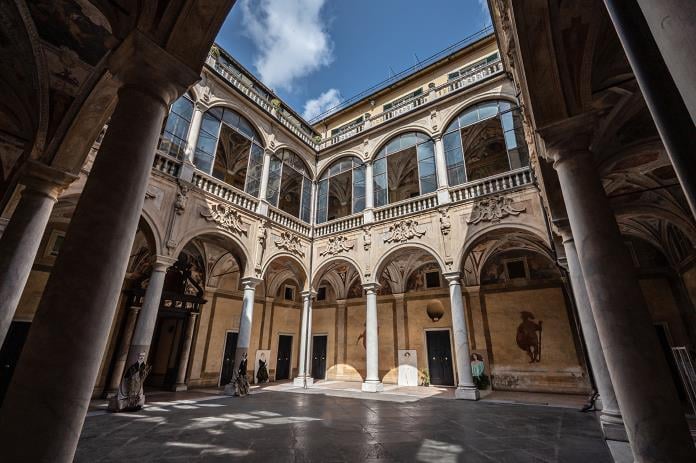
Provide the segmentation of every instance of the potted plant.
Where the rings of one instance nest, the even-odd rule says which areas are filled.
[[[220,50],[219,49],[216,45],[212,45],[211,50],[210,48],[210,53],[215,59],[219,58],[220,54]]]
[[[318,144],[321,142],[322,138],[320,135],[315,135],[313,138],[314,142]]]
[[[281,105],[281,101],[278,99],[277,98],[273,98],[270,102],[274,107],[279,108]]]

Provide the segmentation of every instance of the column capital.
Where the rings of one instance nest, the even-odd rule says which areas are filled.
[[[379,289],[381,286],[380,284],[375,282],[370,282],[372,283],[367,283],[362,285],[364,290],[369,294],[372,293],[376,293]]]
[[[132,87],[137,88],[155,98],[161,100],[163,104],[168,105],[181,95],[194,83],[200,79],[199,72],[195,71],[161,47],[145,34],[136,29],[127,36],[110,56],[107,65],[112,74],[126,87]]]
[[[316,296],[317,292],[313,290],[305,290],[307,291],[303,291],[300,293],[303,299],[303,300],[310,299],[314,298]]]
[[[476,294],[480,293],[480,286],[463,286],[463,291],[469,294]]]
[[[25,187],[25,191],[29,191],[46,195],[55,200],[61,192],[71,184],[78,176],[37,161],[31,160],[25,164],[22,180],[20,181]]]
[[[403,301],[405,298],[405,294],[403,293],[394,293],[392,295],[395,301]]]
[[[572,156],[576,153],[589,153],[592,140],[597,123],[597,115],[593,112],[586,112],[542,127],[537,130],[538,134],[543,138],[545,147],[546,148],[544,158],[555,163],[561,162]]]
[[[456,271],[452,272],[443,273],[443,277],[448,281],[450,285],[456,284],[461,286],[461,272]]]
[[[151,263],[154,271],[159,271],[164,272],[177,261],[177,259],[169,256],[156,255],[151,257]]]
[[[552,224],[557,230],[562,239],[563,244],[570,242],[574,240],[570,226],[569,220],[566,218],[561,218],[553,220]]]
[[[264,281],[262,280],[264,279],[253,277],[245,277],[240,280],[240,282],[244,290],[249,289],[255,289],[257,285]]]
[[[347,306],[347,302],[349,302],[345,299],[337,299],[336,302],[336,304],[338,308],[344,308]]]

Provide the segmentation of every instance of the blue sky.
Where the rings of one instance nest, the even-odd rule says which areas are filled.
[[[392,70],[396,73],[415,64],[416,56],[422,60],[490,24],[486,0],[238,0],[217,36],[217,42],[274,91],[297,112],[309,118],[389,77]]]

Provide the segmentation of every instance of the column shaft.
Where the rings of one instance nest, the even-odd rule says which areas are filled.
[[[364,219],[364,223],[370,223],[374,222],[374,191],[373,168],[373,162],[372,161],[365,163],[365,202]]]
[[[195,156],[195,152],[198,140],[204,111],[202,107],[198,104],[194,104],[194,108],[187,138],[186,155],[189,162],[194,163]]]
[[[602,405],[601,420],[606,438],[613,440],[627,441],[627,438],[613,386],[611,380],[598,333],[577,254],[574,241],[569,233],[564,233],[563,242],[573,291],[583,335],[597,389],[601,399]]]
[[[183,391],[187,390],[186,377],[191,350],[194,332],[196,323],[197,313],[189,313],[189,316],[187,322],[186,330],[178,367],[176,383],[174,387],[174,391]]]
[[[436,170],[438,189],[438,200],[439,204],[444,204],[450,202],[448,187],[447,167],[444,149],[444,145],[442,137],[440,136],[435,138],[435,154]]]
[[[47,283],[17,368],[0,413],[0,445],[4,450],[7,460],[68,462],[72,460],[108,338],[134,237],[144,201],[146,188],[166,110],[166,102],[148,92],[126,84],[118,91],[118,100],[111,122],[72,218],[69,230]]]
[[[635,459],[639,462],[657,461],[684,462],[696,462],[696,451],[663,354],[660,349],[633,265],[595,168],[592,154],[588,151],[562,152],[558,149],[555,156],[557,170],[572,232],[575,239],[579,261],[607,365],[616,393]]]
[[[675,76],[683,86],[680,93],[651,32],[643,12],[648,11],[652,22],[653,32],[657,27],[668,29],[677,17],[682,23],[688,7],[693,14],[695,6],[690,2],[676,2],[669,0],[669,5],[663,5],[663,1],[639,1],[643,6],[643,11],[637,1],[604,0],[608,11],[657,129],[664,144],[693,215],[696,216],[696,159],[693,155],[696,150],[696,127],[693,114],[689,114],[685,101],[686,95],[694,104],[693,75],[676,72]],[[674,64],[680,60],[677,56],[694,55],[693,46],[683,46],[666,55],[675,71],[679,70]],[[672,8],[676,10],[666,17],[653,15],[658,11],[664,11]],[[684,71],[688,65],[693,69],[694,63],[686,58],[682,64]],[[687,31],[682,31],[683,37],[680,42],[686,44],[690,37]]]
[[[140,354],[144,353],[146,362],[154,333],[166,272],[168,267],[167,263],[161,262],[156,262],[153,267],[145,294],[142,306],[132,338],[126,364],[128,366],[137,361]]]
[[[119,345],[115,360],[114,365],[106,391],[106,397],[111,398],[117,391],[121,381],[126,365],[132,338],[137,319],[141,308],[137,306],[130,306],[127,313],[122,335]]]
[[[250,345],[254,306],[255,294],[255,288],[259,280],[251,278],[247,278],[242,281],[244,290],[243,295],[242,308],[235,354],[234,369],[239,368],[243,355],[248,353]],[[248,359],[247,362],[253,362],[253,359]]]
[[[449,283],[453,335],[457,368],[457,376],[458,382],[455,397],[459,399],[478,400],[479,396],[479,392],[474,384],[471,369],[471,355],[469,347],[468,332],[465,314],[459,272],[451,273],[445,275]]]
[[[267,148],[264,152],[262,174],[259,190],[259,200],[258,212],[266,216],[268,205],[266,201],[266,197],[268,188],[268,184],[270,169],[271,155],[271,151]]]
[[[26,185],[18,204],[0,240],[0,301],[0,347],[3,342],[8,331],[33,265],[44,232],[57,197],[57,191],[52,191],[48,188],[38,190],[32,185]]]
[[[383,390],[383,386],[380,380],[379,373],[379,350],[378,325],[377,290],[379,285],[374,284],[370,285],[365,285],[366,295],[366,320],[365,333],[366,355],[366,377],[361,389],[366,392],[378,392]]]
[[[312,292],[302,292],[303,302],[303,307],[301,319],[300,338],[300,346],[298,364],[298,376],[293,381],[295,386],[313,385],[313,379],[310,375],[308,359],[310,355],[312,326]]]

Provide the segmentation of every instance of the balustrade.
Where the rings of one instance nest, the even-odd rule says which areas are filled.
[[[437,194],[430,194],[409,199],[394,203],[375,209],[375,220],[378,221],[405,216],[437,207],[438,205]]]
[[[258,204],[258,199],[253,197],[234,188],[219,180],[198,171],[194,173],[192,181],[193,185],[210,194],[216,196],[229,203],[252,212],[256,212]]]
[[[484,179],[464,184],[450,189],[450,199],[454,202],[466,200],[489,194],[512,189],[532,183],[532,175],[529,167],[525,167],[511,171]]]
[[[269,209],[269,217],[273,223],[274,222],[284,227],[309,237],[311,229],[309,225],[297,218],[281,210],[271,206]]]
[[[156,153],[155,159],[153,165],[153,169],[162,173],[173,176],[177,176],[179,172],[181,164],[181,161],[175,159],[166,155],[160,153]]]
[[[315,237],[320,237],[331,234],[350,230],[362,226],[363,222],[363,212],[334,220],[315,226]]]

